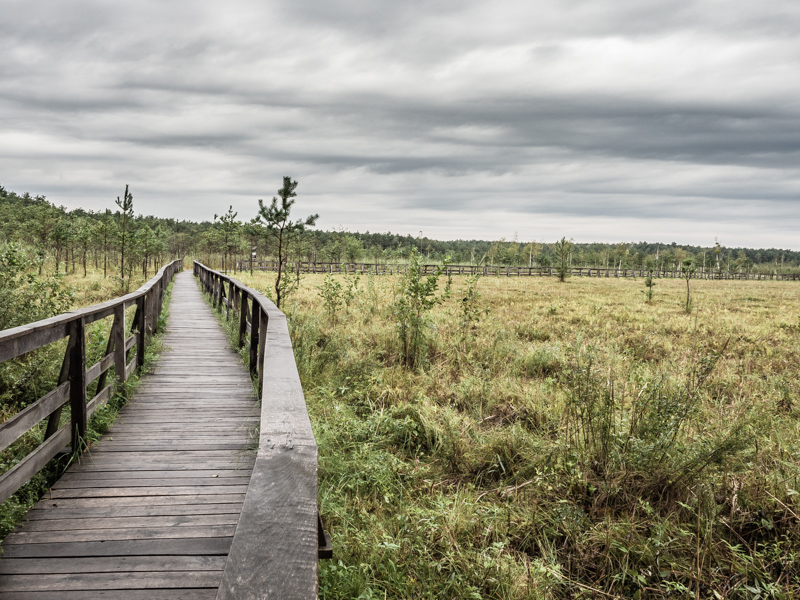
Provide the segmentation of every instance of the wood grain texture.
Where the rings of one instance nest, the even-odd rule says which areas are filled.
[[[248,372],[239,362],[188,271],[175,276],[170,320],[164,342],[166,350],[152,375],[145,376],[132,401],[121,411],[116,423],[102,440],[89,449],[28,515],[28,520],[3,540],[0,564],[0,596],[5,599],[102,598],[154,600],[216,597],[253,468],[258,440],[252,436],[260,417]],[[124,353],[116,351],[91,368],[85,381],[97,377],[110,365],[123,363]],[[160,289],[145,298],[132,296],[152,312],[160,302]],[[117,331],[117,347],[127,346]],[[156,320],[144,324],[149,333]]]
[[[262,382],[260,436],[255,464],[229,558],[225,566],[217,600],[304,599],[316,597],[318,544],[317,519],[317,449],[293,352],[285,315],[270,301],[258,292],[228,278],[239,286],[242,294],[252,298],[250,366]],[[217,272],[217,278],[227,278]]]
[[[0,425],[0,450],[4,450],[37,423],[59,408],[69,400],[70,382],[65,382]]]

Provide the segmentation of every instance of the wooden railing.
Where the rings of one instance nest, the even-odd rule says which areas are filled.
[[[238,345],[249,349],[249,370],[257,381],[261,402],[260,434],[256,460],[226,565],[217,600],[269,598],[315,598],[317,591],[317,560],[330,556],[330,538],[322,529],[317,506],[317,449],[293,352],[285,315],[265,296],[230,277],[194,261],[194,272],[215,306],[224,310],[227,319],[238,318]]]
[[[284,267],[289,271],[305,273],[345,273],[387,275],[402,274],[407,272],[407,264],[347,263],[288,262]],[[511,276],[551,277],[558,276],[558,269],[554,267],[488,266],[464,265],[448,265],[444,270],[445,274],[456,275]],[[746,280],[791,280],[800,281],[800,273],[760,273],[756,272],[734,273],[711,271],[697,271],[692,275],[692,279]],[[569,269],[569,275],[576,277],[605,277],[628,278],[647,277],[650,272],[644,269],[628,269],[575,267]],[[278,261],[253,261],[252,269],[257,270],[277,271]],[[682,278],[683,274],[679,271],[665,270],[652,270],[652,276],[656,278]],[[425,264],[422,271],[424,275],[434,274],[441,265]],[[243,271],[251,269],[250,261],[238,261],[236,265],[238,270]]]
[[[112,396],[118,384],[126,381],[143,362],[146,338],[156,331],[165,290],[175,273],[182,269],[183,260],[176,260],[160,270],[157,275],[136,291],[120,298],[0,332],[0,363],[25,355],[64,338],[68,339],[57,387],[0,425],[0,451],[4,450],[46,418],[47,422],[43,443],[0,477],[0,501],[6,500],[70,443],[73,452],[81,452],[85,440],[89,416]],[[113,321],[104,356],[92,366],[86,366],[86,328],[90,324],[113,315]],[[126,338],[125,310],[135,305],[136,310],[131,329],[134,333]],[[67,424],[59,427],[63,408],[68,403],[71,417]],[[87,386],[97,380],[95,397],[87,398]],[[110,382],[107,371],[114,366],[115,377]]]

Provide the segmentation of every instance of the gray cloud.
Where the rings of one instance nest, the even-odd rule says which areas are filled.
[[[99,209],[109,206],[126,182],[134,188],[137,212],[206,220],[231,203],[243,218],[255,214],[257,198],[270,198],[285,173],[301,181],[298,210],[321,213],[321,226],[428,233],[450,238],[511,236],[517,230],[522,238],[655,239],[708,243],[718,234],[728,244],[800,246],[800,110],[797,106],[800,6],[787,1],[737,6],[708,2],[655,0],[549,1],[534,4],[437,1],[362,4],[352,0],[263,2],[237,0],[225,6],[205,1],[117,5],[90,0],[32,3],[4,2],[6,29],[0,43],[0,184],[10,189],[44,194],[57,203]]]

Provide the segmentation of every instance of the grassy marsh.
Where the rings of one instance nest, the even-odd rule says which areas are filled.
[[[320,564],[321,598],[499,598],[630,597],[791,598],[800,592],[800,503],[797,498],[800,463],[800,305],[796,283],[692,281],[693,312],[685,313],[685,281],[658,280],[652,304],[645,302],[643,280],[590,279],[484,278],[478,284],[481,305],[490,310],[467,335],[458,327],[459,293],[465,282],[455,277],[452,297],[430,313],[425,356],[414,371],[402,366],[391,308],[397,292],[395,277],[360,278],[358,295],[334,322],[328,317],[318,292],[323,276],[308,276],[286,304],[296,355],[320,451],[320,508],[334,541],[334,560]],[[235,276],[259,289],[269,290],[274,273],[239,273]]]

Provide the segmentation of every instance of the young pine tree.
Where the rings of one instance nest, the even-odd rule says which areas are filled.
[[[563,236],[562,239],[556,242],[554,246],[557,264],[556,265],[560,282],[564,282],[570,271],[570,257],[574,249],[574,244],[572,239],[568,240]]]
[[[265,207],[263,200],[259,199],[259,213],[255,220],[264,224],[267,234],[273,239],[278,265],[278,271],[275,285],[276,305],[279,309],[284,298],[296,288],[299,282],[299,271],[297,279],[293,279],[285,273],[290,244],[295,243],[307,227],[314,226],[319,215],[315,214],[308,216],[305,220],[291,221],[290,216],[291,208],[295,202],[297,181],[293,181],[289,176],[283,176],[283,187],[277,192],[280,199],[280,205],[277,197],[273,197],[271,205]]]
[[[115,202],[121,211],[118,228],[120,244],[120,269],[121,277],[124,287],[125,271],[125,258],[126,246],[129,242],[130,226],[130,222],[133,218],[133,196],[129,192],[129,188],[127,183],[122,201],[119,196]]]

